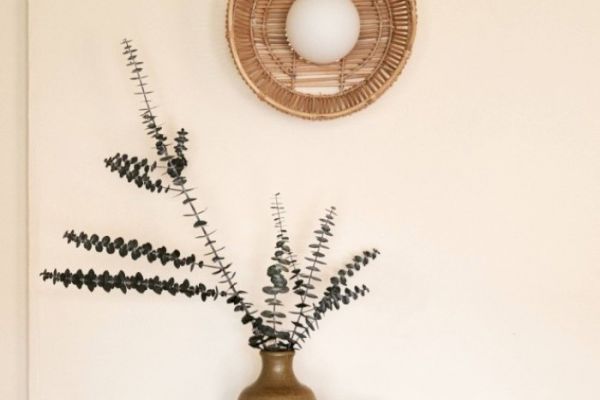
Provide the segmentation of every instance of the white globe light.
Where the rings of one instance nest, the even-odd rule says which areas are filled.
[[[348,54],[356,45],[360,32],[360,17],[357,9],[352,0],[296,0],[292,5],[287,16],[286,31],[288,41],[292,48],[305,60],[318,64],[325,64],[338,61]]]

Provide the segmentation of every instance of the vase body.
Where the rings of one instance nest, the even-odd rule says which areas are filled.
[[[281,352],[269,352],[263,351],[260,353],[262,360],[262,370],[257,380],[242,392],[238,400],[316,400],[312,391],[297,380],[293,370],[293,359],[295,354],[293,351]]]

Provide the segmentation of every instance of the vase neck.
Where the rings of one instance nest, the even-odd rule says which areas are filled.
[[[267,379],[273,381],[297,381],[293,370],[293,359],[295,354],[293,351],[285,352],[273,352],[261,351],[262,365],[262,371],[259,379]]]

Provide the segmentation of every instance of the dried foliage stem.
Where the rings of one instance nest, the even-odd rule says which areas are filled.
[[[276,237],[275,253],[272,259],[275,263],[268,268],[267,273],[271,280],[272,286],[264,287],[263,291],[271,296],[267,298],[266,302],[271,305],[271,313],[265,316],[272,318],[271,322],[273,330],[273,339],[269,347],[279,350],[286,350],[289,346],[289,331],[285,330],[278,330],[278,325],[282,325],[281,320],[286,318],[285,313],[278,310],[284,304],[279,300],[278,296],[289,292],[286,276],[290,268],[295,266],[295,259],[289,244],[289,238],[285,226],[284,217],[285,209],[279,198],[280,194],[276,192],[271,208],[273,212],[272,214],[277,232]]]
[[[304,318],[304,321],[309,327],[304,326],[304,332],[307,333],[311,323],[310,321],[311,317],[307,313],[311,310],[306,303],[306,299],[309,297],[314,298],[315,296],[310,293],[315,272],[319,270],[317,266],[319,264],[325,264],[318,259],[324,257],[324,254],[320,252],[326,245],[327,240],[326,236],[331,236],[330,228],[333,224],[333,220],[336,214],[336,209],[333,205],[328,211],[325,219],[321,220],[322,224],[317,236],[316,249],[312,254],[313,258],[307,258],[307,260],[313,263],[306,269],[310,271],[307,280],[306,284],[303,284],[304,290],[301,292],[298,316],[294,324],[294,327],[291,336],[290,345],[293,350],[297,343],[294,338],[304,339],[304,333],[301,333],[297,330],[302,326],[301,322]]]
[[[279,236],[283,236],[284,232],[283,231],[282,219],[282,215],[279,203],[279,192],[274,197],[276,211],[275,212],[276,225],[279,233]],[[277,291],[273,295],[273,304],[272,308],[273,316],[273,320],[272,324],[276,337],[277,335],[277,298],[279,294]],[[280,240],[282,238],[277,238]]]
[[[225,266],[224,257],[219,253],[223,248],[220,249],[215,246],[216,241],[211,237],[212,233],[207,230],[205,221],[200,218],[200,214],[204,211],[199,212],[194,203],[196,199],[190,196],[191,189],[187,189],[185,184],[186,180],[181,174],[181,170],[175,168],[171,177],[174,185],[179,187],[181,196],[182,194],[185,198],[182,203],[188,205],[195,220],[194,227],[200,228],[202,235],[197,237],[205,239],[205,244],[210,250],[208,254],[212,256],[212,262],[217,264],[218,269],[217,273],[221,275],[228,287],[231,295],[238,299],[245,315],[250,316],[252,315],[251,305],[242,300],[242,292],[237,289],[237,283],[233,281],[232,274],[228,271],[230,264]],[[141,62],[136,61],[136,50],[130,45],[131,41],[125,38],[122,43],[125,49],[125,54],[129,62],[128,66],[133,67],[133,78],[138,84],[140,91],[135,93],[142,96],[144,104],[142,111],[142,117],[151,131],[151,135],[158,141],[156,148],[159,156],[162,156],[161,161],[168,161],[172,160],[173,156],[169,154],[168,144],[161,140],[162,136],[160,128],[156,123],[157,116],[153,114],[151,103],[149,96],[150,92],[145,89],[147,85],[142,74]]]

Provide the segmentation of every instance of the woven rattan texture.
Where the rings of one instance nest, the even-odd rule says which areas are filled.
[[[300,58],[288,44],[285,33],[285,26],[287,14],[294,0],[229,0],[227,23],[227,35],[231,51],[238,69],[244,80],[260,98],[278,109],[290,114],[309,119],[328,119],[343,116],[359,110],[376,100],[399,76],[410,54],[416,27],[416,13],[414,0],[353,0],[361,17],[360,37],[356,46],[345,58],[335,63],[324,65],[313,64]]]

